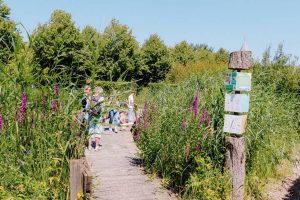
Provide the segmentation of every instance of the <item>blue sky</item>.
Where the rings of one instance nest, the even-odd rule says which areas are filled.
[[[245,38],[249,47],[252,49],[255,58],[261,57],[262,53],[270,44],[274,53],[279,43],[283,42],[284,46],[285,52],[300,57],[300,14],[299,10],[300,6],[300,1],[296,0],[195,0],[105,0],[3,0],[11,9],[11,18],[16,21],[21,23],[31,32],[35,29],[38,23],[44,23],[48,21],[52,12],[56,9],[62,9],[72,14],[72,18],[78,28],[82,28],[87,25],[91,25],[101,32],[108,25],[112,18],[118,19],[121,23],[126,24],[131,28],[136,39],[141,43],[151,35],[149,34],[157,33],[164,41],[169,46],[173,46],[181,41],[185,40],[191,43],[205,43],[217,50],[218,48],[223,47],[231,51],[239,50]]]

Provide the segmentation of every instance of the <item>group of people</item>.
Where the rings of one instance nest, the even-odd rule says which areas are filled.
[[[125,104],[127,108],[122,108],[122,102],[118,99],[111,97],[107,100],[105,99],[102,87],[95,87],[92,95],[92,91],[90,86],[86,85],[84,88],[84,96],[82,100],[82,106],[83,120],[85,120],[87,124],[88,146],[88,151],[93,149],[98,150],[100,145],[101,134],[106,130],[102,124],[108,119],[110,125],[108,129],[115,133],[118,133],[120,124],[121,125],[133,124],[134,120],[134,98],[136,92],[132,91],[128,98],[128,102]],[[109,111],[106,107],[112,107]],[[108,114],[104,114],[107,112],[108,110]],[[95,146],[95,148],[92,147]]]

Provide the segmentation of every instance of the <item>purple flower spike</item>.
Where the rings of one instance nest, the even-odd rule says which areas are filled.
[[[187,145],[185,151],[185,155],[186,161],[188,159],[190,152],[190,150],[188,146]]]
[[[53,100],[51,103],[52,110],[54,113],[57,109],[58,104],[57,100]]]
[[[197,117],[198,116],[198,112],[199,98],[199,91],[197,91],[196,96],[193,103],[194,112],[194,116]]]
[[[56,82],[55,88],[56,96],[57,100],[59,96],[59,86],[58,82]]]
[[[3,121],[1,113],[0,116],[0,131],[2,129]]]
[[[26,94],[24,91],[22,94],[22,100],[21,109],[24,114],[26,111],[27,99]]]
[[[186,131],[187,123],[185,118],[182,123],[181,127],[183,131]]]
[[[24,91],[22,94],[22,98],[21,107],[19,109],[19,121],[22,125],[24,123],[26,111],[27,99],[26,94]]]
[[[196,146],[196,150],[199,151],[201,150],[201,142],[199,142],[201,141],[197,142]]]
[[[200,117],[199,122],[200,125],[203,124],[204,121],[206,121],[207,115],[207,111],[205,107],[204,107],[202,111],[202,113]]]
[[[43,94],[42,97],[42,104],[45,105],[46,105],[46,95]]]

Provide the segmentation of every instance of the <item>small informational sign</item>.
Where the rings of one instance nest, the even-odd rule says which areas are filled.
[[[249,110],[249,104],[250,98],[248,94],[225,94],[225,111],[230,112],[248,112]]]
[[[252,60],[252,52],[250,51],[235,51],[237,52],[233,52],[230,54],[229,67],[227,68],[231,69],[235,69],[246,70],[251,68]]]
[[[250,73],[234,72],[230,72],[232,73],[227,73],[226,81],[225,85],[225,89],[228,91],[251,91],[251,82],[252,74]]]
[[[245,131],[247,115],[233,115],[225,114],[224,121],[224,127],[223,131],[228,133],[239,134],[243,134]]]

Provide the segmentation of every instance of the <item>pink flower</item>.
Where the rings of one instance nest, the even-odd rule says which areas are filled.
[[[199,91],[197,91],[196,94],[196,96],[193,102],[194,114],[195,118],[196,117],[198,116],[198,112],[199,98]]]
[[[59,96],[59,86],[58,82],[56,82],[55,88],[56,96],[57,100]]]
[[[1,113],[0,116],[0,131],[2,129],[3,121]]]
[[[52,100],[51,103],[52,111],[55,112],[57,110],[58,102],[57,100]]]
[[[24,122],[26,113],[27,101],[26,93],[24,92],[22,93],[22,97],[21,108],[20,106],[18,114],[19,118],[19,121],[22,125]]]
[[[42,97],[42,104],[45,105],[46,105],[46,95],[43,94]]]
[[[183,131],[186,131],[187,123],[185,118],[182,123],[181,127]]]
[[[199,142],[201,141],[197,142],[196,146],[196,150],[199,151],[201,150],[201,142]]]
[[[135,141],[138,141],[140,138],[140,129],[138,129],[135,134]]]
[[[206,122],[206,126],[207,128],[210,127],[211,121],[211,120],[206,108],[204,107],[202,111],[202,113],[199,120],[199,124],[201,125],[205,122]]]

